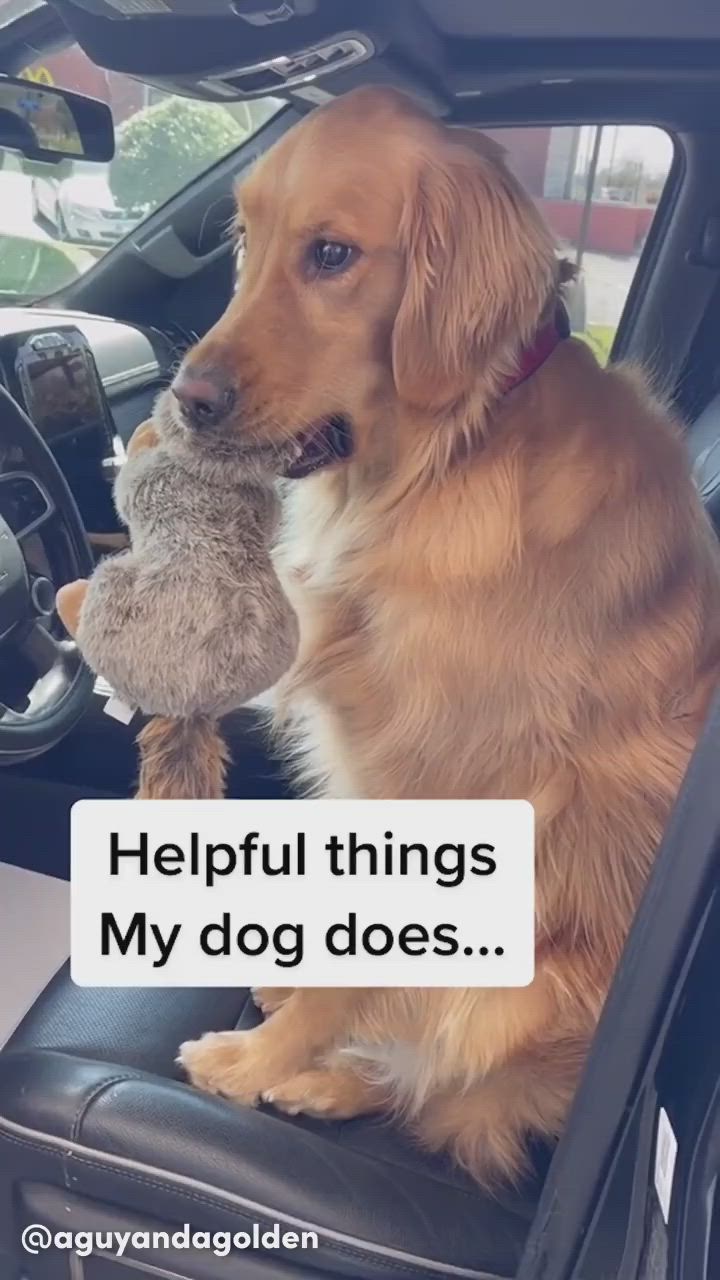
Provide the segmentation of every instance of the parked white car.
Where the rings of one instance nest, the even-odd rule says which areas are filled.
[[[106,168],[89,164],[85,167],[80,161],[71,176],[60,180],[51,176],[34,178],[32,184],[32,206],[34,219],[48,223],[59,239],[88,243],[113,244],[127,234],[142,217],[143,210],[126,211],[118,206],[110,188]]]

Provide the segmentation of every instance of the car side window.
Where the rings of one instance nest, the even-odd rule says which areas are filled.
[[[568,288],[567,299],[572,331],[589,343],[602,363],[607,361],[633,278],[673,161],[673,143],[668,133],[654,126],[598,125],[591,126],[502,128],[484,130],[504,147],[508,163],[536,203],[555,236],[559,253],[578,267],[578,282]]]
[[[112,163],[64,162],[63,167],[30,165],[17,153],[0,149],[0,300],[21,301],[43,296],[68,284],[93,266],[98,258],[187,185],[239,147],[286,105],[283,100],[269,97],[246,102],[213,103],[172,95],[126,76],[97,67],[76,44],[50,53],[23,69],[22,75],[30,81],[75,91],[105,101],[111,109],[116,129],[116,153]]]

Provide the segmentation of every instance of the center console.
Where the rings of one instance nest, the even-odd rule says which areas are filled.
[[[112,499],[112,484],[123,449],[138,424],[151,416],[158,391],[168,383],[172,369],[195,338],[175,325],[167,334],[154,328],[109,317],[37,306],[0,306],[0,382],[24,410],[53,453],[73,493],[86,529],[98,547],[112,548],[121,534]],[[9,455],[0,420],[0,473],[24,471],[23,459]]]
[[[75,326],[69,326],[9,337],[7,353],[24,407],[39,432],[55,452],[69,454],[79,444],[99,457],[112,456],[113,432],[109,408],[91,349],[86,338]]]
[[[90,345],[82,332],[71,323],[0,337],[0,366],[7,388],[24,410],[55,455],[77,502],[84,525],[89,530],[114,530],[117,524],[113,506],[111,484],[115,451],[112,417]]]

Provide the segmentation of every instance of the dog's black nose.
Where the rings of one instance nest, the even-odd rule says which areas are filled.
[[[199,430],[220,424],[229,414],[235,402],[235,390],[226,374],[218,368],[195,370],[192,365],[182,366],[172,384],[172,390],[182,408],[185,418],[192,427]]]

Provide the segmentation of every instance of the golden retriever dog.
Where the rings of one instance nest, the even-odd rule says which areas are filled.
[[[537,345],[556,315],[562,274],[550,235],[493,143],[472,131],[442,126],[394,91],[363,88],[309,115],[264,157],[239,190],[242,265],[237,289],[223,317],[190,354],[175,389],[186,414],[202,430],[243,433],[248,448],[274,448],[290,478],[286,537],[278,555],[301,625],[301,651],[283,694],[315,793],[335,797],[521,797],[532,801],[536,816],[536,977],[527,989],[262,990],[256,996],[267,1017],[251,1031],[212,1033],[182,1046],[180,1058],[195,1085],[251,1105],[263,1099],[286,1111],[340,1117],[393,1112],[428,1149],[446,1149],[484,1185],[520,1176],[529,1139],[560,1132],[610,981],[720,669],[720,556],[692,483],[679,430],[636,372],[619,367],[603,370],[582,341],[558,337],[544,353]]]

